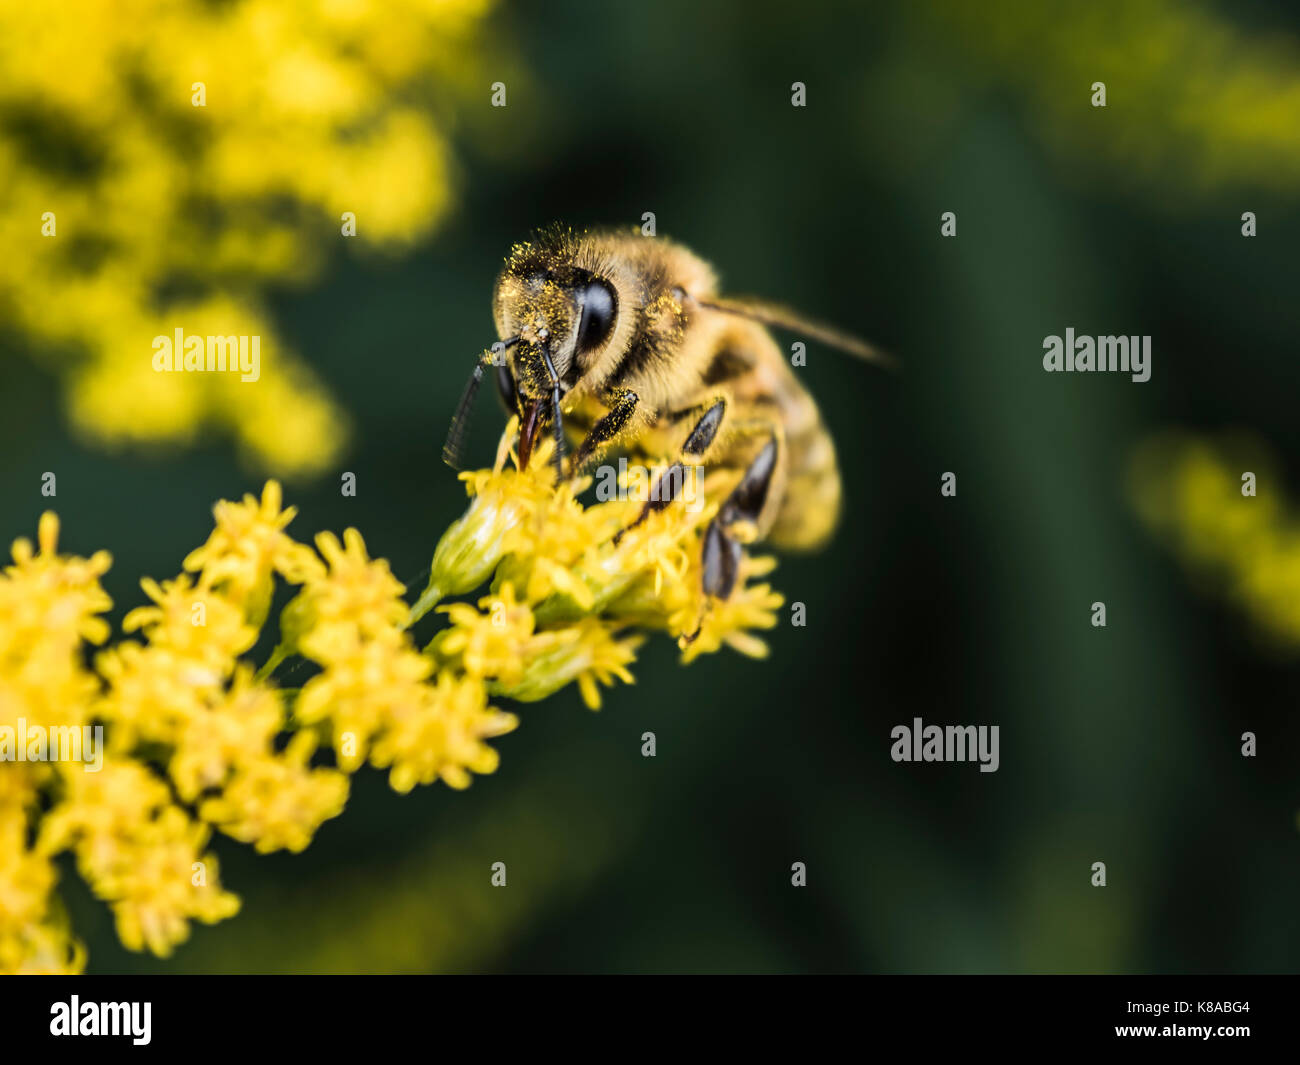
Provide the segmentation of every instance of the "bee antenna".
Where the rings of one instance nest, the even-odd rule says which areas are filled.
[[[493,345],[492,349],[479,357],[457,405],[442,452],[442,459],[454,469],[460,469],[465,434],[468,427],[469,415],[478,390],[483,378],[486,365],[497,365],[497,355],[517,343],[521,337],[516,336]]]

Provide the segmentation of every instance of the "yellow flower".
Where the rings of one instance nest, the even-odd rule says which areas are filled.
[[[679,642],[683,649],[683,661],[689,663],[702,654],[715,652],[725,645],[752,658],[765,658],[770,652],[765,642],[753,634],[753,629],[773,629],[777,623],[776,611],[784,604],[784,597],[766,584],[748,584],[747,579],[766,574],[775,566],[775,560],[769,557],[745,557],[740,566],[741,579],[731,597],[724,601],[712,600],[699,605],[693,604],[685,606],[670,619],[670,629],[678,634]]]
[[[431,650],[441,660],[455,659],[468,674],[480,678],[495,678],[507,684],[515,683],[522,676],[526,660],[526,649],[534,630],[534,616],[527,605],[518,603],[512,584],[503,584],[499,595],[488,595],[478,601],[482,612],[467,604],[454,604],[438,609],[446,614],[451,625],[434,640]]]
[[[119,939],[130,950],[146,949],[166,958],[175,946],[188,938],[190,920],[214,923],[233,915],[239,908],[238,898],[207,883],[218,875],[216,856],[203,853],[210,833],[207,826],[191,821],[178,807],[168,806],[154,820],[138,825],[104,867],[97,869],[93,879],[99,896],[112,903]]]
[[[396,637],[346,642],[336,639],[323,648],[312,635],[302,640],[303,653],[327,664],[325,669],[302,688],[294,708],[295,719],[307,725],[329,720],[338,764],[351,772],[365,762],[373,738],[383,732],[393,721],[413,712],[424,701],[424,683],[433,671],[433,664],[405,640]]]
[[[1260,632],[1272,638],[1276,650],[1294,654],[1300,651],[1300,513],[1272,492],[1258,497],[1244,493],[1243,470],[1252,471],[1260,484],[1281,481],[1271,457],[1256,445],[1237,440],[1217,442],[1176,434],[1153,437],[1136,452],[1131,466],[1129,488],[1133,506],[1146,525],[1170,546],[1194,575],[1229,595],[1255,622]]]
[[[29,924],[10,940],[0,941],[0,975],[75,975],[84,972],[86,953],[83,946],[71,938],[65,919],[61,919],[56,923]]]
[[[27,820],[20,809],[6,806],[0,808],[0,941],[19,933],[27,924],[43,921],[49,897],[57,876],[53,864],[46,855],[27,848]]]
[[[56,514],[48,511],[41,516],[38,531],[38,551],[34,552],[30,541],[20,538],[12,546],[13,565],[5,570],[3,606],[7,615],[6,636],[11,647],[16,642],[15,635],[29,638],[40,635],[40,645],[47,647],[52,643],[61,650],[80,639],[99,644],[109,635],[109,626],[97,615],[111,608],[111,601],[99,585],[99,578],[110,568],[111,558],[106,551],[97,552],[90,560],[60,557],[57,553],[59,523]]]
[[[408,708],[408,712],[394,720],[375,744],[372,760],[377,767],[391,766],[390,783],[394,790],[405,793],[418,784],[427,784],[439,778],[454,789],[468,788],[471,773],[494,773],[498,764],[498,753],[482,741],[512,731],[518,724],[518,717],[489,708],[481,681],[444,674],[425,690],[427,697],[423,705]]]
[[[169,789],[148,768],[128,760],[106,760],[99,772],[85,772],[81,766],[66,767],[61,775],[65,789],[64,798],[41,820],[38,849],[48,855],[70,847],[76,853],[78,868],[99,897],[109,902],[116,916],[119,937],[130,950],[147,949],[164,956],[188,935],[188,922],[195,919],[211,923],[235,912],[239,901],[218,887],[216,858],[203,853],[209,831],[172,804]]]
[[[268,610],[273,589],[273,574],[278,573],[293,583],[299,583],[319,575],[324,568],[310,548],[296,542],[283,531],[296,515],[296,508],[281,509],[281,487],[276,481],[267,481],[260,500],[245,494],[242,503],[220,502],[213,508],[217,526],[204,546],[190,553],[184,562],[184,569],[190,572],[201,571],[204,585],[221,588],[233,601],[241,603],[250,622],[259,628]]]
[[[27,846],[28,823],[21,804],[0,795],[0,974],[21,973],[62,973],[79,971],[84,961],[84,952],[72,944],[66,926],[51,913],[51,897],[57,873],[49,857]]]
[[[128,751],[141,740],[183,747],[186,740],[205,735],[212,726],[211,717],[226,700],[226,687],[237,668],[238,656],[255,645],[259,630],[246,619],[244,603],[227,598],[227,588],[242,589],[239,580],[227,580],[219,590],[211,586],[206,572],[197,584],[185,576],[161,584],[146,578],[141,585],[155,605],[129,611],[122,625],[125,632],[140,630],[148,642],[146,646],[125,642],[98,655],[96,666],[109,688],[96,707],[98,715],[113,725],[112,742],[118,752]],[[220,556],[212,567],[217,570],[230,556]],[[186,752],[180,748],[180,765],[186,762]]]
[[[320,824],[342,812],[349,790],[347,777],[338,771],[323,768],[311,769],[307,764],[316,746],[316,738],[309,731],[295,734],[282,755],[256,759],[237,765],[233,778],[218,797],[204,801],[199,810],[202,819],[218,826],[228,835],[243,842],[253,843],[260,854],[284,848],[296,853],[306,848]]]
[[[96,655],[94,675],[83,667],[85,644],[107,638],[101,613],[110,605],[98,582],[110,562],[103,552],[85,560],[57,555],[57,519],[41,518],[38,552],[21,539],[0,581],[0,723],[21,716],[43,723],[103,722],[109,751],[98,770],[72,763],[0,765],[0,971],[71,971],[84,964],[55,895],[54,855],[70,849],[82,877],[113,912],[123,944],[164,956],[189,935],[191,921],[218,922],[238,910],[239,900],[219,886],[216,861],[205,851],[213,828],[262,852],[305,849],[323,822],[342,813],[352,773],[369,761],[401,793],[439,780],[458,790],[499,765],[491,740],[516,728],[520,718],[488,704],[493,696],[534,703],[573,683],[589,708],[601,707],[601,686],[633,682],[631,667],[647,630],[663,630],[680,641],[684,663],[726,645],[755,657],[768,651],[753,631],[774,627],[782,597],[758,579],[772,570],[773,560],[744,558],[735,590],[726,602],[702,594],[700,541],[737,473],[719,470],[706,479],[708,506],[668,505],[638,522],[639,502],[623,498],[584,506],[585,479],[554,486],[543,443],[529,472],[505,467],[511,449],[508,429],[493,469],[469,475],[470,509],[438,543],[425,596],[411,609],[385,560],[369,558],[360,531],[319,535],[314,552],[284,531],[294,515],[271,480],[258,498],[216,504],[214,532],[183,564],[188,573],[170,581],[141,581],[149,603],[129,612],[122,628],[144,641],[123,640]],[[300,589],[281,615],[278,648],[258,673],[243,657],[257,643],[278,578]],[[485,585],[476,605],[459,601],[438,608],[445,625],[421,654],[408,626],[441,598]],[[280,691],[269,678],[290,654],[303,655],[321,668],[299,691]],[[313,763],[321,736],[329,739],[338,768]]]
[[[96,713],[112,724],[111,743],[117,751],[126,752],[142,740],[172,744],[186,723],[202,712],[208,702],[219,694],[225,676],[224,672],[179,656],[170,650],[124,642],[96,656],[96,668],[108,685],[108,690],[96,705]]]
[[[98,615],[112,606],[98,581],[111,564],[107,552],[98,552],[89,560],[57,554],[58,517],[48,512],[40,518],[37,550],[24,538],[13,545],[14,564],[0,572],[0,725],[15,726],[20,717],[33,727],[74,726],[84,723],[96,696],[98,684],[82,665],[82,641],[101,642],[108,636],[108,626]]]
[[[499,678],[489,686],[493,693],[525,702],[539,701],[570,683],[577,683],[584,702],[590,709],[600,709],[601,701],[598,684],[610,686],[618,679],[630,684],[635,680],[627,667],[633,662],[642,638],[636,635],[622,638],[597,618],[585,618],[573,624],[537,633],[527,641],[523,651],[527,665],[514,680]]]
[[[196,587],[188,577],[160,583],[147,578],[140,583],[143,589],[156,606],[135,608],[125,616],[122,627],[124,632],[142,631],[154,648],[165,649],[182,658],[223,675],[228,672],[230,659],[250,649],[257,640],[258,630],[247,623],[242,610],[222,595],[202,586]]]
[[[0,281],[10,321],[30,341],[16,347],[57,364],[65,378],[72,417],[92,438],[111,444],[192,442],[213,426],[230,434],[245,456],[287,474],[311,474],[330,468],[347,436],[347,418],[316,375],[280,339],[258,293],[270,284],[308,281],[345,245],[399,253],[425,238],[450,209],[453,165],[448,128],[462,93],[488,83],[480,69],[490,51],[477,46],[489,3],[479,0],[387,3],[268,3],[263,0],[134,0],[114,6],[95,0],[62,0],[39,11],[21,3],[0,4],[0,112],[32,119],[1,126]],[[261,339],[260,374],[254,382],[226,373],[156,372],[152,338],[171,338],[178,327],[188,336],[247,336]],[[197,294],[182,301],[161,296],[176,277]]]
[[[62,775],[64,794],[61,802],[45,815],[40,824],[40,845],[45,852],[54,853],[72,846],[84,847],[83,857],[94,867],[99,856],[110,848],[115,837],[127,834],[141,821],[150,819],[156,812],[169,804],[169,794],[163,781],[145,767],[129,759],[107,759],[99,772],[91,773],[73,767]]]
[[[47,512],[39,520],[37,546],[22,538],[13,547],[14,564],[0,573],[0,726],[14,728],[21,717],[28,727],[76,727],[88,721],[99,683],[83,667],[84,642],[100,643],[108,636],[108,626],[98,615],[112,605],[98,582],[111,563],[106,551],[85,559],[58,555],[59,520]],[[0,973],[76,972],[84,965],[84,952],[72,939],[53,892],[56,874],[48,852],[27,842],[55,775],[51,764],[0,762]]]
[[[309,632],[318,654],[328,657],[324,643],[333,637],[348,641],[353,634],[368,638],[400,631],[409,610],[401,597],[405,587],[394,578],[386,560],[369,560],[361,533],[352,528],[345,530],[343,544],[331,533],[322,533],[316,539],[318,549],[328,564],[328,572],[314,571],[308,577],[301,593],[286,609],[281,623],[282,643],[293,649],[305,633]]]
[[[180,798],[193,802],[204,792],[225,786],[231,773],[238,767],[254,764],[271,756],[275,736],[285,724],[285,713],[280,692],[255,682],[250,666],[240,666],[228,691],[222,692],[212,704],[188,716],[178,730],[168,768]]]

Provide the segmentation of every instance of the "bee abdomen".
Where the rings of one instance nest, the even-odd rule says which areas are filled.
[[[819,416],[801,426],[786,424],[787,469],[784,496],[767,539],[776,547],[788,550],[816,550],[828,541],[838,521],[841,499],[841,481],[834,444]]]

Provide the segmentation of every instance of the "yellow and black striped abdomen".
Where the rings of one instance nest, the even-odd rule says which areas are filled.
[[[815,402],[787,370],[789,382],[777,401],[782,413],[785,472],[783,496],[767,539],[775,546],[787,550],[816,550],[828,541],[837,524],[841,502],[841,479],[834,444]]]
[[[841,484],[835,447],[815,401],[799,381],[770,335],[760,326],[745,323],[743,339],[733,336],[725,352],[721,349],[713,365],[725,364],[732,372],[712,375],[720,385],[724,376],[736,408],[729,415],[741,424],[772,422],[779,442],[778,472],[773,479],[772,492],[760,523],[760,538],[786,550],[813,550],[825,544],[835,529],[840,509]]]

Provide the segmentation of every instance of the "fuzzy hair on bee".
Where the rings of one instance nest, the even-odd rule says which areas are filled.
[[[719,296],[713,267],[680,244],[634,231],[576,232],[555,226],[512,248],[494,287],[492,310],[500,341],[492,354],[479,360],[454,418],[443,457],[456,466],[468,412],[483,375],[492,368],[505,406],[519,416],[518,462],[526,469],[537,439],[549,424],[558,477],[575,476],[621,438],[650,432],[674,437],[679,458],[638,518],[669,504],[684,464],[722,465],[741,471],[740,480],[704,534],[704,592],[725,600],[734,587],[744,544],[761,540],[788,550],[815,550],[831,537],[840,509],[841,483],[834,445],[815,402],[788,366],[768,327],[786,329],[885,365],[891,361],[866,343],[774,304]],[[565,460],[566,420],[577,435],[577,450]]]

